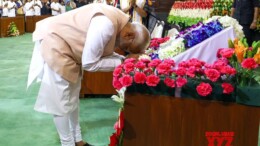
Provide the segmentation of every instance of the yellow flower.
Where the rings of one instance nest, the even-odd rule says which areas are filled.
[[[247,49],[239,40],[237,44],[235,44],[235,53],[237,57],[239,63],[241,63],[243,61],[245,52],[246,52]]]
[[[260,64],[260,49],[258,47],[258,50],[256,54],[254,56],[254,60],[258,63],[256,64]]]

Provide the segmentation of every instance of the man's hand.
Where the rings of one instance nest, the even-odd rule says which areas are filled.
[[[255,21],[253,21],[250,26],[250,29],[256,29],[257,25],[257,22]]]

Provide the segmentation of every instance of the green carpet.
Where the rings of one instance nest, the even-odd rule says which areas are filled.
[[[39,86],[39,84],[33,84],[31,88],[27,91],[26,87],[28,70],[33,49],[32,34],[26,34],[18,37],[6,38],[0,38],[0,116],[0,146],[60,146],[58,135],[53,123],[52,116],[47,114],[43,114],[35,111],[33,109]],[[103,146],[108,144],[109,140],[109,136],[113,131],[113,125],[116,120],[118,112],[117,104],[109,98],[87,98],[81,99],[80,108],[80,122],[82,129],[83,139],[92,144]]]

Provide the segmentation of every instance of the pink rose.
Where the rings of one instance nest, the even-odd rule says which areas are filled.
[[[193,65],[192,67],[189,67],[186,73],[186,75],[192,78],[194,78],[195,77],[196,69]]]
[[[243,68],[251,70],[252,69],[254,69],[258,67],[258,65],[254,59],[252,58],[247,58],[246,60],[245,58],[241,64]]]
[[[144,84],[146,79],[146,75],[144,73],[140,72],[136,72],[134,75],[134,81],[139,84]]]
[[[186,68],[180,67],[176,70],[176,75],[180,76],[184,76],[186,73]]]
[[[123,67],[125,71],[126,74],[128,74],[132,71],[134,70],[134,63],[130,62],[126,63],[125,63]]]
[[[196,87],[197,93],[201,96],[207,96],[211,94],[212,90],[212,88],[210,84],[202,82],[203,83],[201,83]]]
[[[133,63],[137,60],[134,58],[129,58],[124,60],[124,64],[129,63],[129,62]]]
[[[188,61],[189,66],[195,66],[196,68],[200,68],[206,63],[195,58],[193,58],[189,60]]]
[[[180,62],[178,65],[178,67],[182,67],[186,68],[189,67],[189,66],[188,62],[184,61]]]
[[[120,78],[119,79],[120,83],[124,86],[122,87],[127,87],[132,85],[133,80],[131,76],[129,75],[125,75]]]
[[[234,91],[234,87],[229,83],[222,83],[222,85],[221,85],[223,89],[223,93],[226,94],[230,94]]]
[[[175,86],[175,80],[167,77],[166,79],[165,77],[164,83],[169,87],[174,88]]]
[[[158,76],[154,75],[150,75],[148,76],[147,76],[146,80],[146,84],[149,86],[155,86],[153,87],[158,86],[156,85],[160,82],[160,78]]]
[[[153,74],[153,70],[150,68],[146,68],[145,70],[144,68],[144,73],[147,75]]]
[[[140,61],[138,61],[135,65],[136,68],[140,69],[144,69],[146,66],[146,64],[144,62]]]
[[[212,81],[212,82],[216,82],[219,78],[220,77],[220,73],[215,69],[207,69],[206,68],[205,73],[208,79]]]
[[[224,68],[223,66],[223,70],[224,74],[231,75],[235,75],[236,73],[236,69],[233,68],[229,66],[225,66]]]
[[[144,59],[144,58],[140,60],[142,62],[146,64],[150,63],[151,61],[148,59]]]
[[[157,67],[157,65],[159,65],[162,61],[159,59],[155,59],[151,61],[148,65],[150,67]]]
[[[170,64],[173,68],[175,65],[175,64],[174,60],[170,59],[166,59],[162,62]]]
[[[116,77],[120,76],[120,75],[122,72],[122,68],[120,67],[119,67],[115,68],[115,70],[113,72],[113,76]]]
[[[122,88],[123,86],[118,79],[119,78],[113,78],[113,83],[112,83],[114,88],[116,88],[118,90]]]
[[[166,75],[170,73],[171,69],[171,65],[167,63],[162,62],[162,63],[159,64],[156,68],[158,72],[158,74],[165,74]]]
[[[235,52],[234,49],[228,48],[224,48],[226,49],[223,49],[219,52],[222,57],[227,58],[228,58],[228,59],[232,57]]]
[[[176,80],[177,87],[181,87],[185,85],[187,83],[187,79],[180,77],[179,76]]]

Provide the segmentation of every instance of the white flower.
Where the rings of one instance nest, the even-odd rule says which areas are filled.
[[[116,90],[118,93],[118,95],[113,95],[111,98],[115,101],[123,105],[125,100],[125,95],[126,87],[122,87],[120,90]]]
[[[197,18],[201,18],[206,19],[210,17],[210,12],[211,14],[212,9],[171,9],[170,13],[169,15],[182,17]]]
[[[177,39],[169,41],[169,43],[163,45],[163,47],[161,47],[161,48],[158,52],[159,58],[162,59],[168,59],[173,57],[183,52],[184,50],[185,52],[185,47],[183,42],[183,38],[179,38],[181,39]]]
[[[151,57],[147,55],[143,54],[144,55],[139,56],[138,60],[145,59],[151,60]]]
[[[218,16],[216,17],[215,17],[210,18],[214,20],[218,19],[219,21],[222,25],[222,26],[226,28],[231,26],[233,27],[237,38],[239,39],[244,37],[243,27],[241,26],[237,20],[231,17],[227,16],[221,16],[223,17]]]

